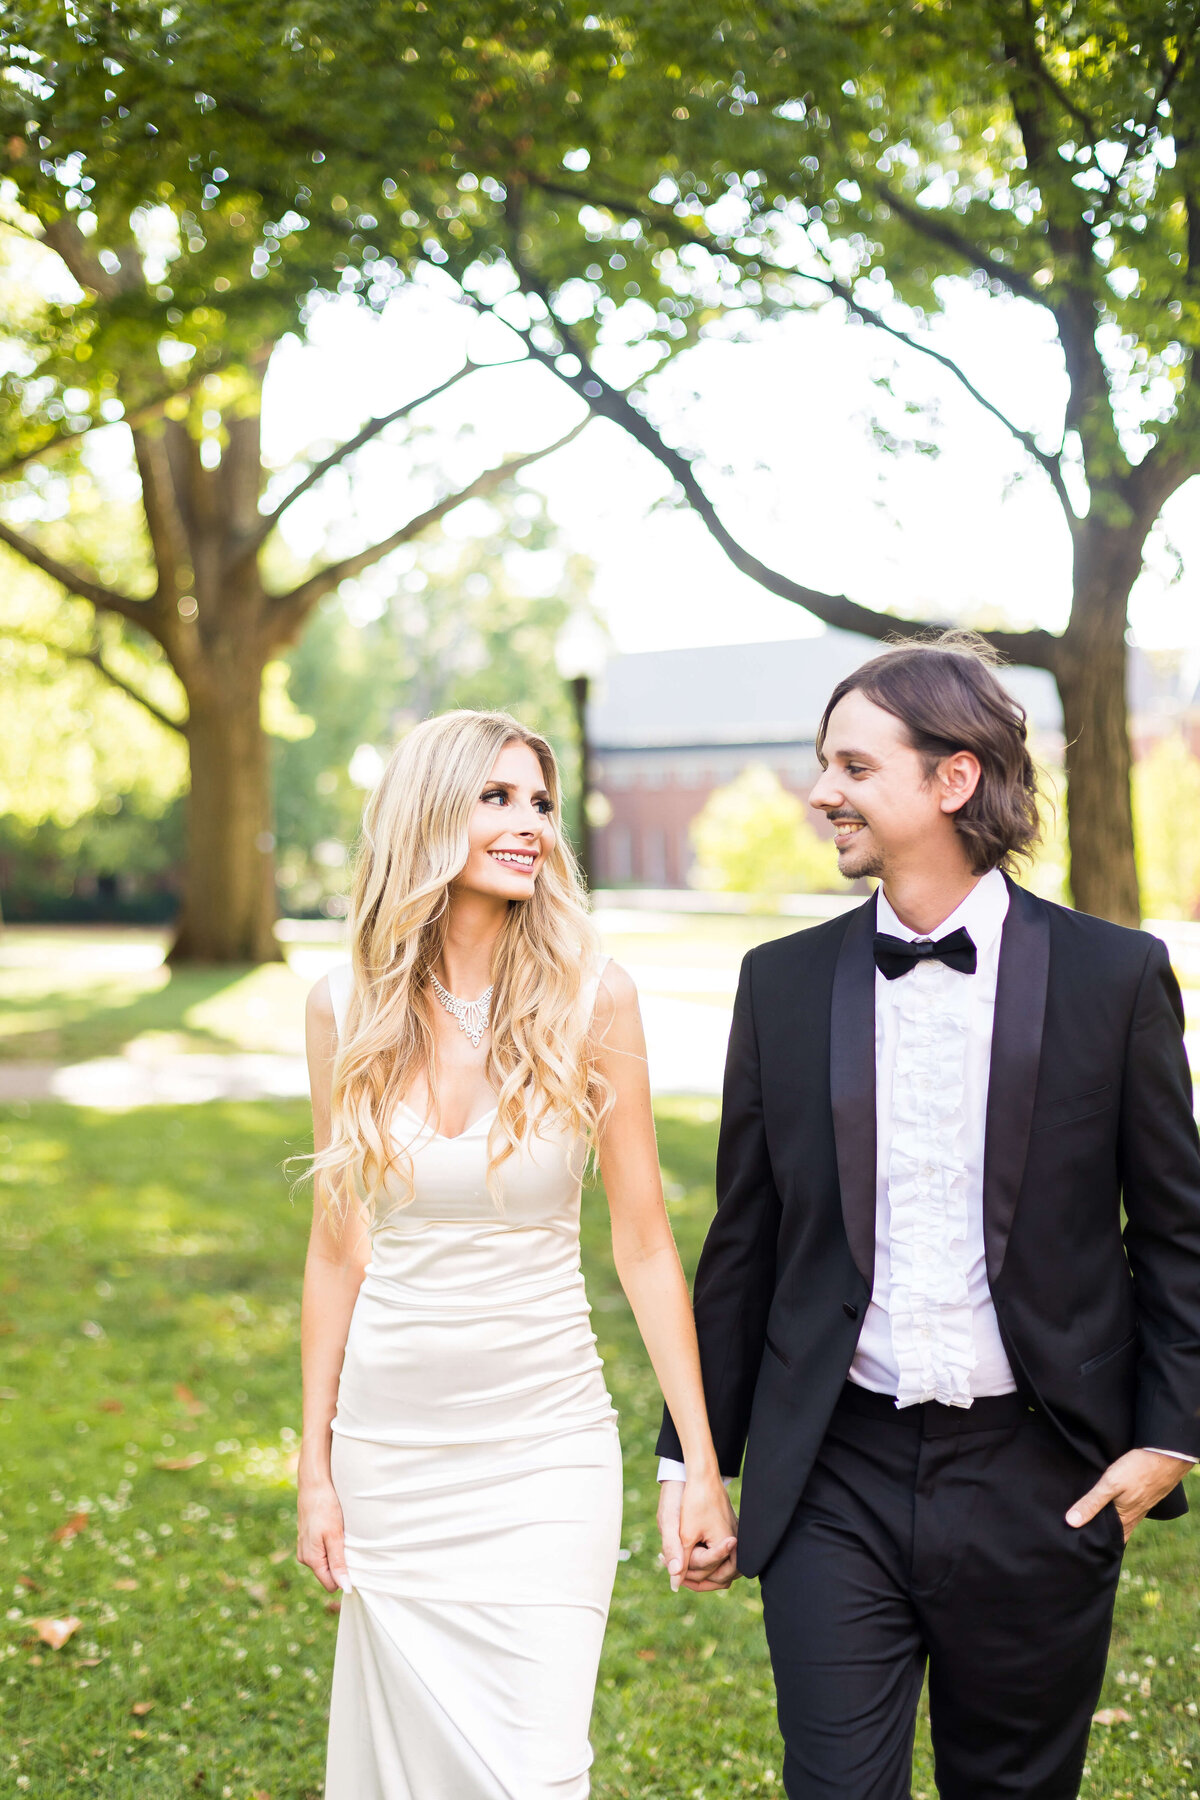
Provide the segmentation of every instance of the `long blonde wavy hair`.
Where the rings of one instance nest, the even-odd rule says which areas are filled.
[[[599,937],[588,914],[578,868],[562,827],[560,774],[550,743],[509,715],[460,710],[417,725],[396,748],[366,808],[355,864],[350,920],[353,989],[333,1068],[330,1143],[311,1160],[331,1222],[339,1225],[352,1205],[362,1200],[376,1219],[389,1176],[399,1187],[396,1204],[412,1199],[412,1158],[393,1133],[395,1110],[419,1073],[425,1075],[435,1124],[439,1115],[434,1037],[427,1010],[428,979],[443,950],[453,883],[468,859],[470,821],[500,750],[514,742],[529,746],[538,759],[552,807],[545,850],[531,899],[511,902],[492,959],[491,1039],[485,1073],[499,1100],[489,1136],[487,1184],[498,1205],[497,1169],[549,1118],[594,1142],[612,1097],[595,1064],[589,1021],[582,1011],[583,990],[599,959]]]

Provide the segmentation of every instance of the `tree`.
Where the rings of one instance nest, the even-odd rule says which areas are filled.
[[[252,77],[288,52],[261,41],[232,8],[208,7],[183,47],[161,8],[138,5],[50,14],[37,5],[10,8],[0,38],[4,253],[20,279],[19,298],[7,308],[9,408],[0,445],[0,475],[18,478],[17,502],[0,521],[0,542],[93,610],[98,624],[87,646],[58,645],[59,654],[78,654],[186,742],[190,774],[186,884],[173,958],[228,962],[276,957],[268,744],[261,722],[263,673],[299,636],[319,599],[434,525],[467,499],[492,493],[557,444],[508,458],[455,486],[411,479],[409,504],[386,537],[331,560],[283,588],[271,586],[266,563],[279,522],[321,480],[474,372],[469,363],[366,421],[347,441],[318,451],[264,500],[268,479],[260,441],[260,392],[273,349],[344,248],[337,194],[311,219],[302,211],[313,191],[300,177],[322,159],[309,150],[307,171],[264,150],[253,170],[242,161],[235,180],[217,160],[204,85],[235,66]],[[104,572],[82,559],[70,515],[69,479],[55,463],[96,431],[123,422],[141,492],[141,532],[123,567]],[[125,631],[151,639],[159,661],[174,673],[173,702],[165,706],[120,671]],[[428,97],[415,93],[409,119],[428,125]],[[118,641],[100,622],[119,622]]]
[[[1101,0],[1038,10],[1022,0],[950,0],[937,8],[830,7],[825,0],[791,0],[781,5],[647,10],[631,58],[635,66],[678,78],[676,126],[649,194],[614,159],[542,184],[557,205],[583,203],[600,239],[664,244],[659,260],[687,264],[754,313],[829,301],[914,354],[932,358],[1013,435],[1034,474],[1054,491],[1073,549],[1071,622],[1060,637],[1037,627],[986,632],[1007,656],[1054,673],[1065,721],[1072,891],[1079,907],[1135,925],[1140,917],[1132,828],[1125,680],[1127,609],[1148,536],[1168,498],[1200,471],[1200,410],[1192,368],[1200,335],[1200,8],[1174,0],[1114,7]],[[580,295],[514,240],[511,259],[541,315],[523,334],[528,349],[661,461],[732,561],[748,575],[832,625],[876,636],[911,633],[937,621],[907,620],[816,589],[766,564],[733,534],[694,458],[676,446],[643,400],[605,381],[593,362],[598,306],[581,319]],[[982,376],[978,381],[940,348],[936,326],[950,276],[1047,311],[1061,348],[1065,392],[1061,432],[1045,442],[1028,430]]]
[[[773,771],[763,766],[749,766],[731,782],[713,791],[691,827],[691,840],[696,856],[695,884],[702,888],[761,895],[801,892],[838,891],[843,884],[839,880],[836,850],[831,838],[821,838],[808,819],[803,801],[786,791]]]
[[[1085,1],[1040,13],[1022,0],[946,0],[939,7],[887,8],[813,0],[639,8],[601,18],[563,0],[532,9],[510,0],[446,9],[403,0],[316,0],[301,13],[274,1],[165,13],[140,3],[74,8],[69,24],[21,6],[11,33],[10,171],[25,189],[37,146],[44,234],[76,192],[76,212],[93,212],[85,180],[111,181],[125,211],[168,209],[198,274],[184,319],[175,275],[154,326],[220,359],[212,317],[252,338],[270,297],[283,312],[314,282],[383,306],[398,282],[437,272],[478,312],[503,321],[525,354],[656,457],[729,557],[753,579],[831,624],[877,637],[926,627],[771,567],[735,534],[718,496],[722,476],[656,415],[653,374],[719,316],[758,321],[815,305],[835,305],[912,356],[932,359],[1005,429],[1060,507],[1075,561],[1071,622],[1061,637],[1031,623],[986,634],[1011,659],[1052,670],[1062,696],[1067,733],[1072,887],[1079,906],[1133,923],[1138,915],[1124,693],[1126,602],[1164,502],[1200,469],[1194,383],[1200,232],[1200,81],[1196,0]],[[988,383],[949,357],[936,323],[952,282],[972,282],[995,299],[1043,308],[1062,348],[1062,431],[1041,440]],[[37,78],[63,103],[42,107],[26,46],[36,39]],[[54,342],[83,327],[59,317]],[[621,382],[607,352],[621,344]],[[245,281],[247,253],[262,279]]]

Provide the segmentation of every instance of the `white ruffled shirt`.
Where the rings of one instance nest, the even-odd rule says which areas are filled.
[[[984,875],[956,910],[931,935],[935,941],[963,928],[977,945],[977,971],[967,976],[931,958],[891,982],[876,972],[876,1089],[877,1127],[876,1244],[873,1292],[848,1378],[857,1385],[896,1396],[900,1406],[927,1401],[968,1408],[974,1398],[1013,1392],[1016,1386],[1001,1339],[987,1279],[983,1227],[984,1134],[1000,941],[1010,897],[1002,874],[995,870]],[[898,919],[881,887],[877,899],[877,930],[908,941],[921,937]]]
[[[873,1289],[848,1379],[865,1388],[896,1396],[898,1407],[928,1401],[966,1408],[977,1398],[1013,1392],[1016,1386],[1001,1338],[987,1279],[983,1227],[984,1140],[999,952],[1010,897],[1003,875],[995,869],[984,875],[955,911],[929,935],[936,941],[964,927],[977,947],[977,971],[968,976],[930,958],[891,982],[876,971],[876,1092],[877,1126],[876,1243]],[[877,931],[912,941],[922,936],[898,919],[881,886],[877,898]],[[684,1464],[665,1457],[659,1463],[658,1480],[685,1479]]]

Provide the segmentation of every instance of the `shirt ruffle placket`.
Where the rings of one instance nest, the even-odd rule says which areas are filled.
[[[894,1354],[899,1372],[898,1404],[905,1405],[931,1400],[962,1407],[971,1403],[970,1376],[976,1360],[965,1259],[968,1222],[968,1171],[958,1145],[964,1128],[964,1079],[969,1000],[968,983],[957,973],[934,961],[919,964],[896,984],[897,1039],[892,1088],[892,1139],[888,1166],[891,1272],[889,1304]]]

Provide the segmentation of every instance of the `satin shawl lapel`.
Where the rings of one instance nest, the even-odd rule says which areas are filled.
[[[876,1183],[875,970],[873,943],[876,926],[876,902],[874,897],[852,914],[840,948],[833,980],[830,1034],[830,1076],[832,1109],[843,1220],[852,1257],[869,1290],[873,1283],[876,1219]]]
[[[1009,881],[1010,904],[1003,928],[998,969],[986,1121],[983,1190],[984,1233],[988,1280],[994,1289],[1002,1269],[1024,1173],[1039,1070],[1048,979],[1050,933],[1048,911],[1035,898]]]

